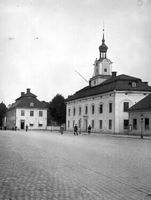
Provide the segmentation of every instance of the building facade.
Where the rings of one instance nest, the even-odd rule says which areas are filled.
[[[6,128],[9,129],[15,129],[15,128],[19,129],[24,130],[27,125],[29,129],[46,129],[47,127],[47,109],[45,104],[37,99],[37,96],[31,93],[29,88],[28,88],[26,93],[22,92],[20,97],[16,99],[15,103],[12,104],[9,108],[6,114]]]
[[[92,78],[90,78],[89,85],[86,87],[78,91],[74,94],[68,97],[66,103],[66,130],[72,131],[75,124],[77,124],[80,131],[87,131],[88,124],[92,126],[92,131],[96,132],[115,133],[129,133],[129,118],[128,109],[147,95],[151,92],[151,87],[145,82],[138,78],[122,74],[117,76],[116,72],[112,72],[112,64],[111,60],[107,58],[107,52],[108,48],[105,43],[104,32],[101,46],[99,47],[100,55],[99,59],[96,59],[94,65],[94,72]]]
[[[129,116],[130,128],[131,126],[130,131],[129,133],[135,135],[151,135],[151,94],[144,98],[129,109]]]

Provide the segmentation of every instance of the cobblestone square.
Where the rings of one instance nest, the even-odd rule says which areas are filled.
[[[151,200],[151,142],[150,138],[142,140],[138,138],[100,135],[92,135],[82,134],[78,136],[68,133],[62,135],[57,132],[45,131],[31,131],[27,132],[21,131],[0,131],[0,199],[5,200],[83,200]]]

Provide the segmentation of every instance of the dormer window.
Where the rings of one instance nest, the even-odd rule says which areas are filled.
[[[136,86],[136,82],[132,82],[132,87],[135,88]]]
[[[30,104],[30,107],[33,107],[34,105],[34,103],[32,101]]]

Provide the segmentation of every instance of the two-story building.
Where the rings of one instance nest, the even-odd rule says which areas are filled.
[[[134,105],[128,110],[129,112],[129,117],[130,129],[129,133],[135,135],[151,135],[151,94],[150,94]]]
[[[37,99],[37,96],[30,92],[30,89],[28,88],[26,93],[22,92],[20,97],[16,99],[15,103],[11,104],[8,109],[6,115],[6,128],[9,129],[15,129],[15,127],[18,129],[25,129],[26,125],[27,125],[29,129],[46,129],[47,127],[47,111],[46,104],[42,102]]]
[[[111,60],[107,58],[107,52],[108,48],[105,43],[104,34],[103,35],[102,43],[99,48],[100,54],[99,59],[96,59],[94,65],[94,72],[92,78],[90,78],[89,85],[78,91],[72,95],[67,97],[66,104],[66,129],[72,132],[76,123],[81,131],[86,131],[89,124],[92,128],[92,132],[119,133],[128,133],[129,129],[129,118],[128,109],[139,101],[151,92],[151,87],[145,82],[138,78],[122,74],[117,76],[116,72],[112,72],[112,64]]]

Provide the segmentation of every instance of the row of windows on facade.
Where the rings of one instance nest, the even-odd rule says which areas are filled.
[[[144,129],[147,130],[149,129],[149,123],[150,125],[149,118],[145,118],[144,121]],[[128,119],[124,119],[123,122],[123,128],[126,129],[124,130],[129,129],[129,121]],[[133,119],[133,121],[132,128],[134,129],[138,129],[138,124],[137,119]],[[112,121],[110,118],[108,121],[108,129],[112,129]],[[103,120],[99,120],[99,128],[102,129],[103,129]],[[95,123],[93,119],[91,122],[91,127],[94,128],[95,128]],[[78,122],[78,127],[81,128],[81,118]],[[68,119],[68,128],[70,128],[70,122]],[[73,120],[73,122],[72,126],[74,127],[75,123],[75,120]]]
[[[21,116],[25,116],[25,110],[21,110]],[[43,111],[39,111],[39,117],[42,117],[43,115]],[[34,111],[30,111],[30,116],[34,116]]]
[[[112,121],[110,118],[108,121],[108,128],[111,129],[112,129]],[[99,125],[100,129],[103,129],[103,120],[99,120]],[[91,124],[92,129],[96,128],[95,127],[95,121],[93,120],[92,119]],[[81,128],[81,118],[78,122],[78,127]],[[73,120],[72,126],[73,128],[75,124],[75,120]],[[70,122],[68,119],[68,128],[70,128]]]
[[[29,125],[30,127],[34,127],[34,124],[33,123],[29,123]],[[38,126],[41,127],[44,125],[41,123],[39,123]]]
[[[123,102],[123,112],[127,112],[129,108],[129,102]],[[108,112],[111,113],[112,113],[112,109],[113,111],[112,107],[113,107],[111,102],[110,104],[109,102],[108,107]],[[99,112],[100,114],[103,113],[103,104],[100,104],[99,107]],[[95,112],[95,107],[94,103],[91,107],[91,113],[94,114]],[[86,104],[84,114],[88,114],[88,107]],[[76,114],[76,109],[74,106],[73,111],[73,116],[77,115]],[[82,107],[79,107],[79,115],[81,115],[82,111]],[[72,115],[71,114],[71,110],[69,107],[68,112],[68,116]]]
[[[144,125],[142,126],[145,126],[141,128],[145,128],[143,129],[148,130],[150,125],[150,121],[149,118],[144,118],[144,121],[140,123],[143,123]],[[133,122],[132,126],[134,126],[131,128],[135,129],[138,129],[138,119],[133,119],[132,124]]]

